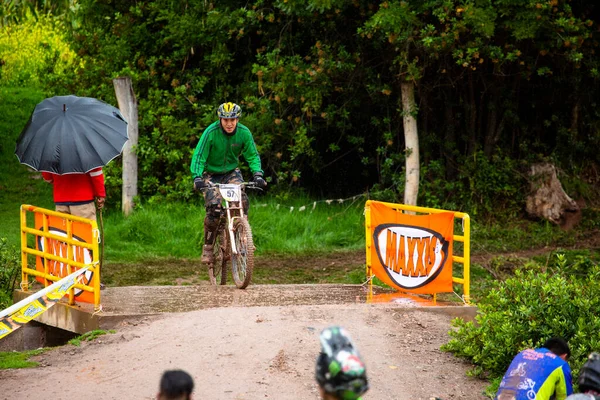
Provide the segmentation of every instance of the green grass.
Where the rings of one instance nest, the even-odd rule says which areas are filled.
[[[38,362],[29,361],[30,357],[38,355],[50,349],[51,348],[41,348],[43,349],[38,349],[21,352],[0,352],[0,370],[5,369],[28,368],[34,367],[38,365]]]
[[[40,363],[28,360],[33,356],[41,354],[51,349],[52,348],[41,348],[39,349],[31,350],[20,352],[15,351],[9,352],[0,352],[0,370],[6,369],[27,368],[37,367]],[[116,333],[115,329],[107,331],[103,330],[94,330],[72,339],[68,343],[75,346],[80,346],[83,341],[90,341],[94,340],[98,337],[103,335]]]
[[[364,203],[332,204],[318,203],[314,209],[297,211],[299,207],[307,203],[308,199],[297,199],[282,206],[276,199],[265,197],[252,197],[249,218],[257,251],[253,279],[253,283],[360,283],[364,281],[364,264],[347,265],[343,268],[335,268],[325,265],[308,265],[301,260],[304,255],[317,256],[333,252],[364,251]],[[133,214],[125,219],[119,211],[109,211],[103,218],[105,240],[103,280],[108,285],[156,285],[193,284],[208,280],[206,268],[200,262],[203,234],[204,208],[202,204],[157,203],[138,207]]]
[[[364,203],[344,204],[334,204],[318,203],[315,208],[297,212],[298,206],[290,213],[290,204],[281,205],[275,199],[251,197],[251,205],[249,218],[257,251],[256,255],[276,254],[297,255],[310,253],[314,254],[339,250],[356,250],[364,248]],[[119,211],[109,211],[103,217],[105,244],[104,256],[107,263],[115,262],[124,263],[167,258],[194,259],[200,256],[203,239],[203,230],[204,208],[201,204],[186,204],[168,203],[140,206],[130,217],[124,218]]]
[[[43,93],[35,89],[19,88],[0,88],[0,103],[2,107],[2,115],[0,119],[0,235],[8,239],[10,243],[18,246],[20,238],[19,233],[20,204],[32,204],[46,208],[53,208],[52,193],[52,188],[42,180],[40,173],[30,171],[28,167],[19,163],[18,159],[14,153],[18,136],[26,124],[36,104],[45,98]]]
[[[106,330],[93,330],[88,332],[87,332],[82,335],[72,339],[67,342],[70,344],[76,346],[80,346],[82,342],[95,340],[97,337],[108,334],[113,334],[117,332],[114,330],[104,331]]]
[[[572,241],[573,234],[562,231],[554,225],[548,222],[529,222],[519,221],[518,224],[499,223],[486,226],[480,226],[475,224],[472,230],[473,250],[476,251],[500,252],[519,251],[542,247],[558,242],[566,243],[566,241]]]

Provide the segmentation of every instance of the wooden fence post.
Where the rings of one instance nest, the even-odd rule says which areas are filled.
[[[131,77],[120,77],[113,79],[113,83],[120,111],[128,122],[128,135],[129,139],[125,145],[123,150],[122,193],[122,210],[125,216],[129,215],[133,209],[133,200],[137,193],[137,182],[138,170],[136,149],[138,142],[138,111],[136,98],[132,86]]]

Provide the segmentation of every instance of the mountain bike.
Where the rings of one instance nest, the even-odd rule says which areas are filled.
[[[214,262],[208,265],[209,280],[212,285],[226,285],[228,265],[230,263],[233,280],[236,286],[241,289],[246,288],[250,283],[254,266],[254,254],[255,248],[252,235],[252,231],[242,205],[242,189],[247,188],[262,190],[252,182],[244,182],[240,184],[211,184],[218,189],[222,197],[222,207],[213,250],[213,256]]]

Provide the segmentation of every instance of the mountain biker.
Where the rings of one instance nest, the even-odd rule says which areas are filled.
[[[251,131],[239,122],[242,111],[239,105],[231,102],[227,102],[220,105],[217,111],[219,119],[207,127],[202,134],[194,152],[190,168],[194,181],[194,190],[198,191],[205,189],[204,196],[206,214],[204,222],[204,245],[201,259],[203,263],[213,263],[213,247],[221,211],[221,196],[217,189],[211,187],[211,183],[243,183],[243,177],[238,167],[240,154],[242,155],[248,164],[253,175],[253,181],[259,188],[265,188],[267,184],[263,177],[260,158]],[[248,214],[249,202],[247,196],[243,192],[242,202],[245,213]]]
[[[588,359],[580,370],[578,383],[581,393],[571,395],[566,400],[600,400],[600,354],[598,353],[594,352],[589,355]]]
[[[571,372],[568,362],[570,351],[568,344],[562,338],[552,338],[547,340],[541,348],[527,349],[515,356],[503,378],[496,396],[496,400],[527,400],[531,399],[544,400],[563,400],[573,393]]]
[[[320,333],[321,351],[316,362],[316,379],[319,385],[322,400],[360,400],[361,396],[369,389],[365,366],[350,337],[344,329],[336,325],[325,329]]]

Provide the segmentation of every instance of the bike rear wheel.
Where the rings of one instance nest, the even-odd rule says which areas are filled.
[[[225,250],[228,246],[227,239],[222,229],[220,229],[217,234],[213,248],[213,256],[214,262],[208,266],[209,278],[211,285],[225,285],[227,272],[226,263]]]
[[[254,264],[254,251],[255,249],[251,229],[248,222],[244,217],[236,220],[233,227],[235,244],[237,250],[237,254],[231,254],[232,275],[235,283],[238,288],[243,289],[247,287],[251,281]]]

